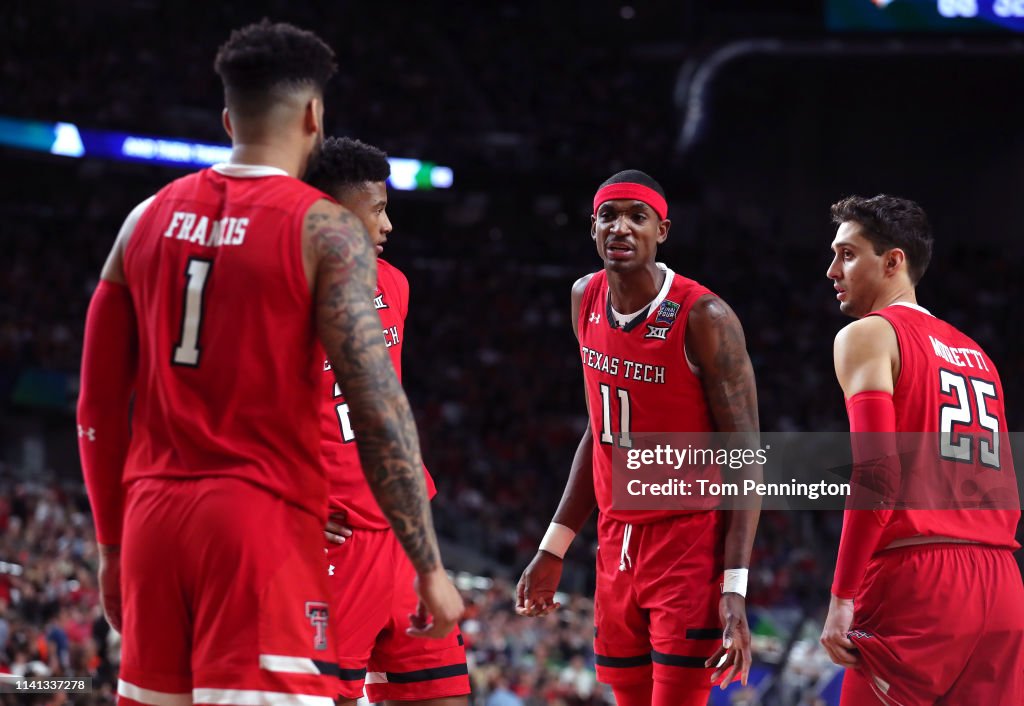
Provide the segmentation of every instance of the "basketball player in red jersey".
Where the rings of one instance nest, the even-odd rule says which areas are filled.
[[[737,674],[745,683],[751,663],[749,630],[745,612],[746,575],[760,507],[730,512],[622,511],[612,507],[612,445],[628,446],[631,432],[757,432],[758,421],[754,375],[738,319],[725,302],[700,285],[655,262],[657,246],[666,240],[670,225],[664,193],[656,181],[641,171],[627,170],[612,177],[596,191],[591,233],[605,269],[576,281],[572,291],[572,322],[580,344],[590,419],[574,459],[565,492],[545,538],[517,587],[517,611],[524,615],[544,615],[558,606],[553,600],[566,548],[595,506],[599,509],[595,645],[598,679],[612,686],[619,705],[705,705],[713,682],[722,679],[723,688]]]
[[[882,487],[900,488],[900,496],[886,496],[881,510],[849,508],[845,516],[830,605],[821,640],[833,661],[846,668],[841,703],[845,706],[869,704],[1024,704],[1024,588],[1011,552],[1018,547],[1013,535],[1020,515],[1000,379],[994,364],[973,340],[918,305],[914,288],[930,263],[932,231],[924,211],[912,201],[879,194],[875,198],[849,197],[832,206],[832,219],[838,226],[827,276],[833,281],[842,312],[858,319],[837,334],[834,351],[836,374],[845,396],[853,442],[855,475],[863,470],[888,480]],[[928,488],[948,486],[952,505],[926,504],[923,509],[907,509],[906,495],[920,492],[911,485],[924,472]],[[985,509],[965,509],[954,496],[968,486],[947,480],[965,472],[973,487],[990,487]],[[922,454],[907,465],[908,455],[897,448],[897,432],[923,433]]]
[[[414,422],[380,336],[380,321],[371,304],[377,274],[372,246],[359,219],[298,179],[322,136],[322,88],[335,69],[332,51],[313,33],[266,21],[235,32],[217,54],[215,67],[225,84],[224,124],[234,144],[230,162],[176,180],[130,213],[111,251],[88,313],[78,416],[82,462],[101,547],[100,581],[107,618],[123,635],[119,696],[122,704],[300,704],[330,706],[337,689],[321,534],[326,511],[327,483],[320,463],[318,377],[314,372],[318,336],[349,399],[353,426],[361,432],[360,454],[370,483],[419,573],[419,590],[436,623],[425,634],[446,635],[461,612],[461,600],[444,573],[431,524]]]
[[[328,578],[341,684],[342,704],[352,704],[362,695],[365,681],[367,696],[372,703],[397,702],[427,706],[464,706],[470,688],[463,637],[457,628],[443,639],[421,640],[407,635],[410,617],[423,613],[412,586],[416,571],[404,553],[365,480],[349,415],[349,402],[326,364],[317,371],[322,377],[322,446],[330,488],[328,538]],[[359,217],[365,225],[378,255],[377,286],[372,302],[381,318],[383,338],[400,381],[405,318],[409,307],[409,283],[401,271],[379,257],[393,227],[387,213],[390,165],[384,151],[349,138],[327,139],[304,179]],[[436,494],[432,479],[424,467],[424,476],[430,498]]]

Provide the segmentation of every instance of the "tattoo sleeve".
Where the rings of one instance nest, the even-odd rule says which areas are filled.
[[[715,296],[704,296],[697,302],[691,311],[686,340],[687,349],[692,353],[699,368],[703,387],[717,432],[729,433],[729,446],[756,449],[759,445],[759,426],[756,387],[753,368],[746,347],[742,327],[736,315],[725,302]],[[761,505],[760,498],[753,496],[736,498],[726,515],[725,568],[748,568]],[[736,471],[723,466],[722,473],[727,481],[735,481],[729,476],[740,476],[761,483],[763,470],[756,463]]]
[[[417,431],[405,393],[397,379],[382,334],[382,325],[373,305],[377,274],[376,259],[365,228],[357,217],[334,204],[315,204],[305,218],[304,234],[316,255],[315,310],[318,333],[348,403],[362,468],[372,492],[416,570],[421,574],[442,566],[426,490]]]

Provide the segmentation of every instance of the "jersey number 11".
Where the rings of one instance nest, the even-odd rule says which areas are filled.
[[[623,448],[632,448],[631,431],[631,416],[629,392],[625,389],[616,387],[616,394],[619,406],[619,426],[618,445]],[[601,443],[611,445],[614,441],[611,422],[611,387],[604,383],[599,383],[602,405],[602,428],[600,438]]]

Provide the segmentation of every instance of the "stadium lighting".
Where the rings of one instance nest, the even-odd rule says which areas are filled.
[[[83,129],[72,123],[63,122],[51,123],[0,116],[0,145],[74,158],[91,157],[120,161],[142,162],[177,168],[200,168],[227,161],[232,153],[229,145],[196,142],[173,138],[137,135],[115,131]],[[414,159],[391,157],[392,175],[388,182],[393,189],[408,191],[452,188],[454,177],[452,168]]]

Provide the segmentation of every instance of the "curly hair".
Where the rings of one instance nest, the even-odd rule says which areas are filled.
[[[855,196],[846,197],[831,206],[832,222],[837,225],[850,221],[861,226],[863,236],[872,243],[875,254],[880,255],[889,249],[898,248],[904,251],[911,281],[915,286],[924,274],[930,262],[933,246],[932,230],[925,212],[915,201],[881,194],[870,198]]]
[[[306,182],[326,193],[334,194],[339,191],[361,185],[367,182],[382,182],[387,180],[391,173],[391,168],[386,153],[376,147],[354,139],[344,138],[328,138],[315,156],[305,176]]]
[[[261,21],[233,31],[227,41],[219,48],[213,67],[221,78],[227,95],[240,95],[250,101],[262,97],[267,104],[275,91],[311,86],[321,92],[337,68],[334,51],[314,33],[287,23],[274,23],[265,18]]]

